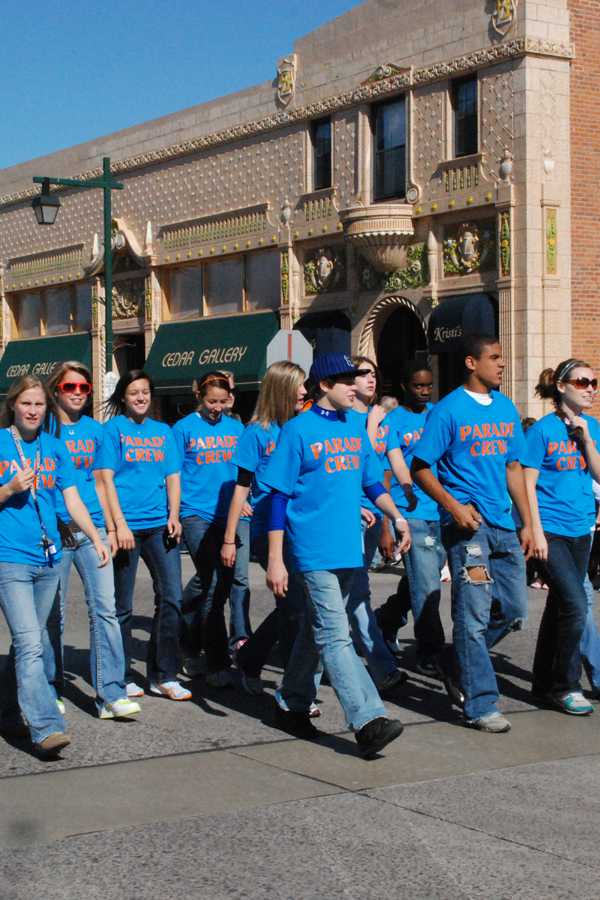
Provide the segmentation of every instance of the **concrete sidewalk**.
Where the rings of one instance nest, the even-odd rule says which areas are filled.
[[[600,894],[595,834],[600,822],[600,714],[579,720],[530,705],[528,673],[544,594],[532,591],[530,629],[507,637],[496,658],[505,709],[514,727],[508,735],[484,735],[463,728],[439,684],[412,673],[412,633],[403,631],[410,682],[387,701],[389,710],[407,724],[404,735],[373,762],[360,761],[330,687],[320,690],[323,738],[316,744],[290,739],[272,726],[272,698],[250,698],[239,690],[211,691],[200,678],[193,681],[194,701],[184,705],[145,696],[142,716],[134,723],[101,722],[95,717],[86,673],[87,621],[76,575],[67,628],[68,716],[74,743],[59,761],[43,764],[28,752],[26,742],[0,742],[0,900],[29,900],[33,896],[53,898],[172,898],[185,894],[200,898],[384,898],[597,898]],[[151,608],[150,581],[141,569],[136,600],[138,655],[142,658]],[[271,606],[261,572],[253,568],[253,618],[256,623]],[[372,577],[376,605],[396,587],[391,575]],[[265,675],[271,692],[280,675],[276,659]],[[6,630],[2,624],[0,652],[6,652]]]

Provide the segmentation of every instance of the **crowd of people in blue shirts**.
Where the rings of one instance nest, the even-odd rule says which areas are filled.
[[[284,674],[273,699],[274,725],[299,739],[318,740],[318,690],[327,676],[363,758],[372,759],[403,732],[402,722],[388,714],[381,696],[393,690],[399,703],[406,674],[399,666],[398,631],[413,613],[416,671],[442,682],[466,726],[495,735],[512,727],[499,707],[499,691],[490,651],[508,633],[522,628],[527,616],[527,560],[534,562],[549,588],[533,662],[532,691],[536,702],[571,715],[590,715],[594,708],[580,688],[583,663],[595,692],[600,690],[600,647],[587,568],[596,517],[593,483],[600,480],[599,424],[589,411],[597,391],[597,377],[583,360],[569,359],[541,373],[536,392],[552,409],[524,433],[516,406],[499,391],[504,365],[497,337],[473,334],[464,340],[465,383],[432,405],[433,373],[422,359],[405,365],[399,406],[388,413],[380,403],[378,370],[372,359],[333,353],[317,356],[308,375],[292,362],[276,362],[265,372],[252,421],[245,427],[234,413],[231,373],[210,371],[192,384],[197,408],[171,427],[151,416],[154,386],[143,369],[124,373],[106,405],[104,425],[88,416],[93,387],[89,370],[77,360],[59,364],[47,382],[28,375],[11,384],[0,419],[0,602],[12,639],[5,676],[0,732],[30,741],[41,758],[54,758],[72,742],[65,723],[63,638],[72,565],[83,583],[90,628],[90,672],[99,719],[123,720],[139,716],[144,693],[183,703],[192,699],[189,681],[201,677],[214,689],[240,684],[249,694],[263,695],[262,669],[278,644]],[[147,645],[146,682],[132,669],[132,626],[137,568],[141,557],[151,574],[155,612]],[[370,600],[369,570],[378,547],[387,558],[403,559],[406,574],[397,592],[375,611]],[[252,629],[248,570],[251,557],[262,566],[274,598],[273,610]],[[447,640],[440,615],[441,573],[447,560],[451,576],[452,641]],[[194,561],[194,576],[182,587],[181,545]]]

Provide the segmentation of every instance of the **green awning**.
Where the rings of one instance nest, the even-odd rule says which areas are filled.
[[[229,370],[235,375],[236,385],[242,388],[257,385],[264,375],[266,367],[266,347],[279,328],[278,316],[272,312],[260,313],[190,321],[161,325],[158,330],[145,365],[145,370],[153,380],[157,389],[161,392],[179,390],[189,392],[193,380],[212,370]]]
[[[49,377],[58,363],[67,360],[82,362],[88,369],[92,367],[91,340],[89,333],[81,333],[61,336],[9,341],[0,360],[0,393],[5,395],[12,381],[26,374],[37,376],[43,379]]]

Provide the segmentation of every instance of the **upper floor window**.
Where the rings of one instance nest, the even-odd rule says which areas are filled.
[[[406,132],[405,101],[403,97],[395,100],[380,104],[374,107],[372,120],[374,167],[374,182],[373,197],[375,201],[404,197],[406,188]]]
[[[44,335],[57,335],[89,330],[91,326],[91,288],[88,283],[83,282],[74,284],[44,289],[36,292],[15,294],[10,301],[19,337],[28,338]]]
[[[203,267],[199,266],[187,266],[175,269],[170,272],[169,285],[169,302],[171,318],[177,319],[201,315],[203,302],[203,281],[202,277]]]
[[[460,157],[478,152],[478,97],[477,76],[473,76],[457,80],[452,83],[451,95],[453,119],[454,157]]]
[[[311,135],[313,159],[313,190],[319,190],[330,187],[332,182],[332,125],[330,117],[312,122],[311,127]]]

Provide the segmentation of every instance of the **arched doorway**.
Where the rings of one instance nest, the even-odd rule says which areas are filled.
[[[406,362],[420,356],[427,360],[427,340],[425,324],[413,303],[402,297],[387,297],[377,303],[367,318],[360,341],[360,352],[375,356],[382,376],[383,389],[386,393],[399,394],[401,373]]]

